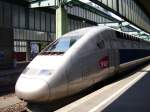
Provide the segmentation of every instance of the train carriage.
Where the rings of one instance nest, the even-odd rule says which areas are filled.
[[[76,30],[68,33],[64,35],[49,45],[38,55],[34,58],[32,62],[28,65],[19,78],[16,84],[15,88],[17,96],[22,99],[32,102],[43,102],[50,101],[65,97],[76,93],[95,84],[96,83],[105,79],[113,75],[118,72],[122,72],[127,70],[135,66],[150,60],[150,42],[149,42],[115,30],[111,28],[105,27],[93,26],[95,27],[90,27]]]

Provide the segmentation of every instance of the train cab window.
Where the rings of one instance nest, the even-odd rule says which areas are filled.
[[[60,53],[60,54],[65,52],[75,43],[77,39],[67,38],[61,38],[57,40],[49,46],[47,46],[49,47],[45,49],[42,54],[44,54],[49,53],[47,54],[52,53]]]

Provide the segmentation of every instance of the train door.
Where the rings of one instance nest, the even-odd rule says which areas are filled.
[[[110,45],[109,53],[110,59],[110,66],[111,64],[112,68],[116,68],[114,69],[116,73],[119,69],[119,52],[118,52],[120,45],[119,41],[116,40],[118,39],[116,39],[114,34],[112,33],[114,32],[109,32],[108,35],[108,37],[110,37],[109,41]]]
[[[74,56],[72,59],[71,64],[70,62],[67,68],[67,72],[68,76],[67,74],[68,84],[68,95],[70,95],[74,93],[78,92],[83,89],[82,81],[83,82],[84,82],[82,78],[82,75],[83,69],[80,69],[84,67],[83,64],[82,58],[77,58],[79,59],[75,58],[78,56]],[[78,61],[75,61],[76,60]]]
[[[81,60],[82,72],[81,70],[82,74],[82,80],[83,80],[82,84],[82,88],[85,88],[90,86],[91,84],[92,86],[92,82],[93,83],[91,79],[90,78],[91,74],[90,70],[91,72],[91,63],[92,65],[91,61],[92,57],[91,59],[91,55],[87,55],[81,58]]]

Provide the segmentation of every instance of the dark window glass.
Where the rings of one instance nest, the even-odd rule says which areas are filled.
[[[71,39],[70,42],[70,46],[72,46],[76,41],[76,39]]]

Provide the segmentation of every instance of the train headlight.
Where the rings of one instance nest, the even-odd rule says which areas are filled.
[[[51,75],[52,73],[52,71],[50,70],[41,70],[39,74],[42,75]]]

